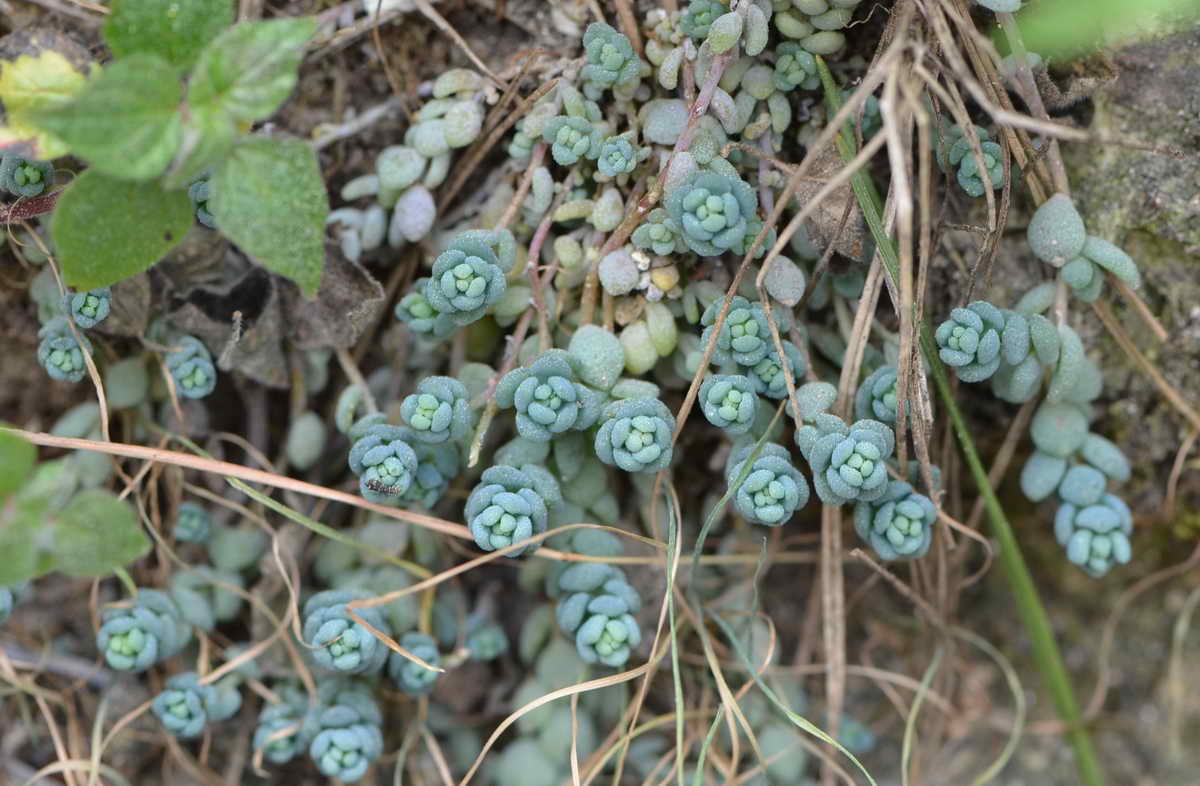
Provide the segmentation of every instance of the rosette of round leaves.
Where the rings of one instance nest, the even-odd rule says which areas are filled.
[[[207,396],[215,389],[217,374],[211,355],[205,345],[198,339],[189,335],[184,335],[174,342],[171,350],[165,356],[164,361],[174,381],[177,392],[183,397],[197,399]]]
[[[1059,267],[1081,255],[1086,241],[1087,233],[1082,219],[1069,196],[1057,193],[1036,209],[1027,227],[1027,241],[1035,256],[1047,263]]]
[[[390,651],[385,644],[364,626],[352,618],[346,608],[347,603],[371,597],[368,593],[352,589],[319,591],[306,602],[304,609],[303,641],[319,665],[329,670],[346,674],[375,674],[382,668]],[[357,609],[357,614],[371,626],[390,636],[390,627],[377,607]]]
[[[180,506],[173,530],[176,540],[183,542],[203,544],[209,539],[212,527],[212,517],[204,507],[192,502],[183,502]]]
[[[91,353],[92,347],[86,336],[80,334],[77,338],[72,332],[65,316],[57,316],[45,324],[38,332],[40,341],[37,353],[38,360],[52,379],[78,383],[87,372],[84,353]]]
[[[152,710],[169,732],[182,739],[197,738],[209,722],[223,721],[233,716],[241,706],[241,695],[232,685],[219,683],[201,685],[196,672],[184,672],[168,679],[164,690],[155,697],[151,705]]]
[[[683,240],[691,250],[701,256],[717,256],[729,250],[744,250],[752,220],[756,221],[757,197],[753,189],[735,174],[722,174],[711,171],[698,171],[688,176],[665,195],[664,206],[668,213],[681,227]]]
[[[1091,503],[1063,502],[1056,513],[1054,529],[1057,541],[1066,549],[1068,559],[1094,578],[1102,577],[1116,564],[1126,564],[1131,558],[1132,515],[1127,505],[1112,493],[1102,493]]]
[[[788,38],[797,39],[806,50],[816,55],[830,55],[845,46],[845,35],[840,31],[850,23],[854,10],[862,0],[793,0],[792,7],[773,16],[776,28]]]
[[[578,162],[581,158],[596,159],[600,155],[601,145],[601,136],[597,125],[585,117],[565,115],[558,115],[549,119],[543,127],[542,138],[549,145],[553,159],[561,166],[570,166]]]
[[[505,465],[496,465],[483,471],[479,483],[469,495],[464,511],[466,522],[479,548],[485,551],[497,550],[544,532],[548,525],[549,508],[561,502],[561,491],[551,473],[532,465],[524,465],[521,469]],[[536,548],[528,546],[510,553],[513,558]]]
[[[633,143],[631,132],[619,135],[607,137],[602,141],[597,161],[597,168],[604,175],[610,178],[633,171],[639,160],[638,152]]]
[[[360,493],[365,499],[379,504],[398,505],[411,485],[418,466],[418,459],[409,441],[414,433],[410,430],[384,424],[375,424],[366,429],[364,435],[358,438],[351,447],[348,460],[350,468],[359,478]]]
[[[1005,318],[1000,310],[986,301],[974,301],[967,306],[953,309],[949,318],[935,330],[935,339],[940,349],[939,356],[945,364],[952,367],[960,380],[970,383],[984,381],[993,375],[1000,366],[1001,334],[1005,326]]]
[[[419,696],[432,692],[440,672],[428,668],[392,650],[388,662],[388,674],[399,689],[408,694]],[[428,634],[412,631],[404,635],[399,641],[400,647],[434,667],[440,667],[440,657],[436,641]]]
[[[657,397],[614,401],[605,408],[603,421],[595,437],[594,445],[597,456],[602,462],[629,472],[655,472],[669,467],[673,453],[672,437],[675,426],[675,418],[669,408]]]
[[[140,672],[180,651],[190,638],[191,630],[184,620],[176,603],[165,592],[142,588],[130,605],[106,609],[102,614],[100,628],[97,635],[97,647],[110,667],[120,671]]]
[[[54,183],[54,169],[51,162],[29,159],[13,152],[6,152],[0,160],[0,188],[18,197],[37,197]]]
[[[313,723],[314,734],[309,749],[310,756],[322,774],[348,782],[358,781],[373,761],[382,754],[383,740],[381,729],[382,715],[368,688],[341,680],[324,680],[317,687],[323,703]]]
[[[1058,361],[1060,350],[1059,330],[1042,314],[1003,310],[1004,326],[1001,336],[1001,365],[992,382],[993,390],[999,398],[1014,403],[1022,403],[1033,397],[1038,391],[1047,366],[1052,366]]]
[[[509,650],[509,640],[504,630],[499,624],[492,620],[480,618],[473,618],[468,620],[468,630],[465,645],[472,659],[482,661],[488,661],[496,659]]]
[[[861,539],[868,543],[882,560],[888,561],[920,558],[928,552],[932,539],[933,526],[937,520],[937,512],[933,503],[927,496],[917,493],[909,483],[894,480],[889,482],[883,497],[871,502],[859,502],[854,509],[855,528]]]
[[[898,404],[896,386],[898,375],[896,367],[892,365],[884,365],[875,370],[862,382],[855,396],[855,414],[859,419],[872,418],[882,422],[892,424],[896,422]]]
[[[775,48],[776,56],[773,79],[776,89],[785,92],[800,88],[807,90],[814,90],[821,86],[815,58],[795,42],[788,41],[780,44]]]
[[[632,649],[640,643],[640,629],[634,616],[640,608],[640,596],[627,581],[623,572],[607,563],[574,563],[558,576],[557,588],[561,595],[555,613],[561,631],[574,639],[579,656],[587,663],[601,663],[613,667],[620,667],[628,661]]]
[[[712,23],[718,18],[728,12],[728,4],[713,0],[691,0],[679,18],[679,27],[683,34],[700,43],[708,36]]]
[[[418,505],[426,509],[431,509],[444,495],[450,484],[459,473],[461,466],[461,457],[457,446],[453,441],[435,444],[420,441],[409,436],[407,428],[401,435],[401,439],[409,443],[417,459],[417,466],[408,489],[401,496],[404,502]]]
[[[958,165],[956,180],[962,190],[970,196],[978,198],[983,195],[986,187],[981,172],[986,172],[993,191],[1002,187],[1003,169],[1003,150],[997,142],[987,141],[980,144],[983,168],[980,167],[980,161],[972,151],[961,159]]]
[[[629,87],[636,84],[639,78],[640,64],[629,39],[609,25],[602,22],[592,22],[584,32],[583,43],[587,62],[579,74],[585,81],[585,87],[592,87],[591,92],[598,94],[603,88]]]
[[[514,369],[501,378],[495,390],[495,400],[502,409],[515,409],[517,429],[520,435],[527,439],[545,442],[569,430],[582,430],[592,426],[599,414],[601,396],[577,381],[579,364],[573,355],[564,350],[551,349],[542,353],[528,366]]]
[[[264,705],[259,715],[253,738],[253,747],[263,752],[264,758],[274,763],[281,764],[290,761],[311,742],[312,735],[315,731],[312,723],[304,723],[308,712],[308,701],[303,692],[294,686],[285,685],[274,690],[284,700],[277,703]]]
[[[506,290],[505,270],[500,266],[498,256],[486,243],[460,235],[434,262],[430,279],[425,284],[423,293],[428,304],[436,311],[447,316],[457,325],[462,326],[478,320],[490,305],[498,301]]]
[[[688,247],[682,236],[682,229],[678,222],[663,208],[655,208],[647,215],[645,220],[632,232],[631,241],[640,249],[650,251],[661,256],[685,253]]]
[[[419,383],[415,392],[404,399],[400,409],[400,416],[410,428],[412,436],[416,441],[437,444],[453,439],[459,441],[469,434],[474,424],[466,388],[455,378],[443,376],[426,377]]]
[[[406,324],[413,332],[438,338],[444,338],[452,333],[457,326],[453,319],[433,306],[425,296],[425,289],[431,285],[430,278],[421,278],[414,283],[414,289],[399,300],[394,311],[398,320]]]
[[[245,582],[239,573],[201,566],[197,566],[173,573],[170,582],[170,596],[176,603],[184,620],[190,625],[210,632],[217,623],[233,619],[240,612],[243,601],[237,590],[243,590]]]
[[[720,374],[707,376],[701,386],[698,394],[702,412],[709,422],[732,435],[746,434],[754,423],[758,402],[755,387],[749,378],[741,375],[725,375]]]
[[[68,313],[80,328],[89,329],[94,327],[104,320],[110,313],[112,295],[110,287],[106,287],[85,292],[66,294],[63,298],[63,310]]]
[[[752,303],[739,295],[734,295],[729,303],[729,308],[716,340],[713,361],[719,364],[732,362],[745,367],[754,366],[771,352],[772,340],[765,311],[761,303],[757,302]],[[701,324],[706,326],[700,341],[705,347],[709,344],[718,317],[727,300],[722,296],[711,303],[701,316]]]
[[[783,446],[773,443],[764,443],[756,456],[751,460],[755,447],[754,441],[748,441],[732,450],[726,464],[725,473],[726,485],[736,488],[733,498],[735,508],[747,521],[772,527],[784,524],[796,511],[808,502],[809,488],[806,480],[793,464],[789,453]],[[747,473],[740,483],[738,481],[743,472]]]
[[[852,501],[872,502],[879,499],[886,493],[888,479],[885,462],[892,454],[895,442],[894,431],[885,424],[873,419],[862,419],[848,426],[839,417],[826,413],[821,413],[796,431],[797,444],[813,471],[813,484],[822,502],[831,505],[842,505]]]
[[[758,393],[773,399],[784,399],[788,394],[786,375],[790,373],[794,382],[798,378],[802,377],[806,370],[806,362],[799,350],[791,341],[781,341],[784,352],[782,358],[768,336],[767,341],[770,348],[766,355],[756,363],[743,369]]]

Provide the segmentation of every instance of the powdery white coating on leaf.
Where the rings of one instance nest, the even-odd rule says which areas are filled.
[[[579,379],[586,384],[604,391],[610,390],[619,378],[625,366],[625,357],[621,342],[614,334],[596,325],[585,325],[575,332],[571,339],[567,350],[578,363]]]
[[[614,296],[624,295],[632,291],[637,285],[640,273],[632,256],[626,248],[621,248],[610,253],[601,259],[598,269],[598,273],[601,284],[607,293]]]
[[[402,246],[405,242],[415,243],[430,233],[436,216],[436,206],[430,191],[422,185],[416,185],[406,190],[396,202],[388,230],[388,245],[395,247]]]
[[[1033,253],[1044,262],[1059,266],[1078,256],[1083,249],[1087,236],[1083,221],[1069,196],[1056,194],[1040,206],[1031,219],[1027,229],[1027,239]]]
[[[665,145],[673,145],[686,127],[688,115],[688,105],[680,99],[656,99],[645,104],[639,112],[644,138],[649,142]]]
[[[630,324],[623,329],[619,338],[624,354],[626,371],[635,376],[645,373],[655,366],[658,360],[658,353],[652,340],[649,329],[645,321],[640,320]]]
[[[1052,456],[1066,459],[1082,445],[1087,435],[1087,417],[1079,407],[1068,404],[1045,403],[1035,413],[1030,425],[1031,438],[1038,449]]]
[[[764,285],[769,295],[787,307],[795,306],[803,296],[806,288],[806,278],[803,270],[788,258],[779,256],[770,262],[764,280]]]
[[[1021,490],[1030,501],[1039,502],[1051,496],[1057,488],[1067,470],[1067,463],[1065,459],[1035,450],[1023,467],[1020,477]]]

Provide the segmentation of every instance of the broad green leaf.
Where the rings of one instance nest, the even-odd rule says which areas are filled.
[[[241,23],[227,30],[210,43],[201,54],[192,75],[187,99],[193,107],[210,106],[219,108],[222,113],[240,123],[249,123],[270,117],[288,97],[296,85],[298,71],[305,45],[316,29],[315,19],[303,18]]]
[[[250,138],[238,146],[217,170],[211,182],[213,195],[208,204],[219,228],[244,251],[254,257],[265,267],[296,282],[307,297],[315,295],[320,283],[325,262],[324,222],[329,210],[328,199],[315,152],[303,141],[260,138]]]
[[[45,159],[56,158],[68,154],[69,148],[63,140],[39,127],[32,119],[32,114],[68,103],[83,90],[87,82],[86,76],[57,51],[46,50],[36,55],[23,55],[13,60],[0,62],[0,102],[3,102],[6,115],[6,125],[0,128],[0,146],[25,140],[35,145],[31,155]]]
[[[1019,12],[1018,21],[1025,47],[1047,59],[1072,59],[1109,46],[1115,47],[1132,41],[1162,35],[1191,26],[1200,15],[1200,0],[1094,0],[1079,2],[1075,0],[1043,0]],[[996,30],[997,39],[1002,37],[1002,31]]]
[[[0,501],[22,486],[36,462],[36,448],[30,443],[15,435],[0,430]]]
[[[54,536],[54,551],[57,569],[70,576],[102,576],[126,566],[146,553],[152,544],[143,531],[131,505],[105,490],[94,489],[80,492],[56,516]]]
[[[131,180],[148,180],[161,175],[171,161],[181,142],[181,119],[182,85],[174,69],[159,57],[149,54],[136,54],[107,66],[72,102],[33,113],[33,119],[40,127],[61,137],[75,153],[88,160],[92,167],[111,176]]]
[[[181,242],[194,223],[192,204],[184,191],[165,191],[155,183],[139,183],[110,177],[90,168],[75,179],[60,199],[52,219],[51,230],[66,284],[80,290],[109,286],[143,271],[161,259],[172,247]]]
[[[155,54],[182,70],[192,67],[203,48],[222,31],[234,23],[233,0],[174,0],[167,2],[160,0],[113,0],[110,17],[103,29],[105,39],[114,55],[119,59],[140,52]]]
[[[46,573],[54,567],[54,559],[47,546],[51,538],[45,519],[47,511],[47,502],[43,499],[24,500],[16,498],[0,511],[0,554],[4,555],[0,562],[0,586],[10,586]]]

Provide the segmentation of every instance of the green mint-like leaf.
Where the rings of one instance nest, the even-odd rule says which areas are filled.
[[[178,0],[168,3],[157,0],[115,0],[111,6],[112,12],[103,29],[104,38],[115,56],[121,58],[144,52],[157,55],[182,70],[190,68],[206,45],[223,30],[234,23],[233,0]]]
[[[242,23],[225,31],[210,43],[200,55],[193,73],[188,95],[189,104],[196,107],[209,105],[219,107],[223,113],[236,122],[247,123],[264,119],[274,113],[294,89],[304,46],[314,33],[317,24],[310,18]]]
[[[217,225],[235,243],[267,268],[296,282],[308,298],[318,290],[325,261],[324,220],[329,211],[328,200],[315,152],[306,144],[298,140],[252,138],[239,145],[217,170],[211,182],[214,195],[208,204]]]
[[[129,180],[150,180],[163,173],[180,145],[182,132],[179,108],[183,97],[182,84],[169,64],[156,55],[139,53],[109,65],[71,102],[36,113],[33,118],[40,128],[54,133],[97,170],[113,177]]]
[[[193,223],[192,204],[184,191],[164,191],[157,184],[115,179],[92,169],[80,174],[60,199],[51,224],[51,230],[66,283],[77,290],[89,290],[111,285],[139,273],[157,262],[186,235]]]
[[[45,524],[44,520],[48,506],[47,500],[40,498],[27,499],[18,494],[5,510],[0,511],[0,553],[4,553],[4,559],[0,561],[0,586],[11,586],[40,575],[52,569],[54,562],[52,555],[43,548]]]
[[[15,435],[0,431],[0,501],[21,487],[36,461],[36,448],[30,443]]]
[[[54,549],[57,569],[71,576],[102,576],[127,565],[148,552],[151,543],[144,533],[130,504],[119,499],[110,492],[98,489],[81,491],[57,514],[54,535]]]
[[[161,181],[164,188],[173,190],[184,188],[199,178],[205,170],[216,165],[229,154],[238,136],[237,129],[232,121],[218,106],[192,106],[184,119],[182,141],[177,154]]]

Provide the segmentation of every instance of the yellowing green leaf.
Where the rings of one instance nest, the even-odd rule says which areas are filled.
[[[0,144],[27,141],[33,145],[32,156],[45,159],[56,158],[71,152],[68,145],[60,138],[39,127],[33,120],[33,113],[70,103],[84,88],[88,79],[60,53],[52,50],[45,50],[36,55],[23,55],[13,60],[0,62],[0,102],[3,102],[7,117],[7,126],[0,129]]]

